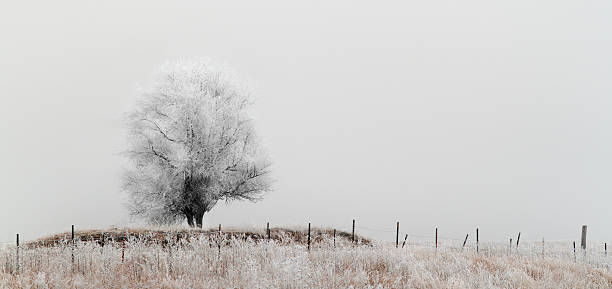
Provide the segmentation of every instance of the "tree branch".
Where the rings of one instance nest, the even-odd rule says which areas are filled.
[[[156,122],[153,121],[146,118],[143,118],[140,120],[148,122],[152,124],[156,127],[156,131],[157,131],[165,138],[170,141],[175,142],[177,141],[171,138],[158,126]]]
[[[256,192],[264,190],[264,186],[246,189],[245,191],[240,191],[240,189],[255,179],[263,176],[269,173],[269,171],[265,169],[270,165],[266,165],[262,168],[258,169],[254,166],[251,170],[247,169],[243,179],[232,189],[223,193],[224,196],[230,198],[239,198],[239,197],[247,199],[253,199],[249,195]]]

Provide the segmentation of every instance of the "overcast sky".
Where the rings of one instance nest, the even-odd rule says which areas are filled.
[[[246,226],[307,225],[350,228],[351,219],[357,218],[358,232],[368,233],[362,227],[393,231],[398,219],[404,232],[420,235],[432,234],[437,225],[442,236],[461,238],[479,225],[482,240],[506,240],[521,231],[525,239],[577,239],[581,224],[589,224],[589,239],[612,241],[612,1],[468,1],[165,1],[14,1],[0,3],[0,241],[12,241],[17,232],[26,240],[69,229],[72,223],[79,228],[102,228],[130,223],[120,183],[124,162],[119,154],[125,148],[124,113],[132,107],[139,86],[147,86],[160,63],[181,57],[209,57],[230,66],[254,85],[257,102],[252,111],[260,135],[273,158],[274,189],[261,202],[220,204],[204,217],[205,225]],[[394,240],[394,233],[367,234]]]

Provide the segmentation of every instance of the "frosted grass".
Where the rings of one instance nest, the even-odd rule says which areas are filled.
[[[69,241],[51,248],[22,249],[19,273],[16,267],[14,246],[0,250],[0,288],[611,288],[610,256],[606,256],[594,246],[585,252],[578,248],[575,261],[570,242],[546,242],[543,255],[541,243],[536,242],[521,244],[518,250],[502,243],[482,243],[477,254],[473,243],[461,250],[461,243],[443,242],[437,250],[430,241],[409,240],[404,248],[395,248],[395,244],[377,243],[372,246],[352,246],[347,240],[339,239],[335,248],[331,237],[313,245],[309,253],[304,244],[289,241],[290,237],[281,237],[280,241],[255,241],[237,236],[223,242],[219,250],[219,237],[202,235],[188,239],[168,239],[170,245],[146,243],[136,238],[127,241],[122,263],[122,243],[112,243],[102,247],[92,242],[77,242],[73,252]]]

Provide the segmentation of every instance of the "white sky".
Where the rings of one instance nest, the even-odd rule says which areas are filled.
[[[254,83],[258,101],[252,113],[260,133],[274,160],[275,189],[262,202],[222,204],[205,216],[205,224],[231,226],[300,225],[332,226],[348,229],[353,217],[359,226],[394,231],[396,219],[402,222],[402,231],[423,235],[432,234],[436,225],[443,236],[461,238],[479,225],[482,240],[506,240],[522,230],[524,239],[577,239],[581,224],[589,224],[589,239],[612,240],[612,197],[612,1],[467,1],[280,1],[167,1],[163,3],[148,1],[13,1],[0,4],[0,241],[12,241],[16,232],[26,241],[45,234],[77,228],[101,228],[128,223],[120,182],[124,141],[121,118],[135,100],[137,87],[151,81],[153,72],[162,62],[180,57],[205,56],[227,64]],[[394,239],[393,232],[376,237]]]

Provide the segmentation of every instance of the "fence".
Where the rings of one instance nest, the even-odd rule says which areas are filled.
[[[440,235],[437,226],[430,236],[414,234],[400,229],[400,222],[396,222],[396,230],[391,230],[361,226],[356,221],[352,220],[350,242],[346,239],[341,248],[354,248],[359,244],[363,244],[363,239],[360,240],[357,234],[362,231],[394,235],[394,248],[408,250],[420,248],[430,248],[436,251],[440,250],[477,253],[486,256],[498,254],[514,254],[518,256],[537,256],[570,260],[608,269],[610,264],[607,252],[607,243],[586,246],[586,225],[582,229],[580,249],[576,252],[576,242],[563,241],[551,242],[535,242],[521,243],[521,235],[519,231],[515,243],[510,238],[508,245],[498,242],[488,242],[482,243],[479,239],[479,229],[475,227],[475,235],[471,239],[469,232],[464,237],[456,238]],[[27,262],[31,266],[51,265],[51,258],[59,256],[68,257],[75,271],[82,267],[83,257],[79,250],[88,246],[88,255],[92,250],[91,246],[98,246],[101,253],[105,254],[105,246],[114,252],[120,252],[121,263],[125,262],[126,256],[126,247],[138,243],[142,238],[137,238],[128,234],[115,236],[103,232],[99,238],[80,239],[75,237],[74,225],[72,225],[70,239],[64,239],[59,242],[53,242],[49,248],[44,249],[38,248],[24,247],[17,233],[14,249],[14,259],[10,255],[10,249],[4,252],[4,264],[3,271],[19,275],[22,263]],[[244,230],[237,231],[223,230],[220,223],[217,231],[212,230],[204,232],[200,237],[204,237],[211,247],[215,246],[220,256],[222,249],[228,242],[227,236],[234,234],[245,234]],[[174,251],[178,250],[177,246],[186,236],[176,235],[171,236],[166,234],[165,239],[157,239],[153,241],[160,247],[155,251],[159,260],[160,250],[165,252],[171,258]],[[308,229],[304,232],[306,236],[305,250],[307,251],[337,247],[337,230],[332,228],[326,231],[331,232],[329,238],[333,238],[333,242],[311,244],[312,239],[311,223],[308,223]],[[257,237],[261,240],[272,240],[272,230],[268,221],[263,234]],[[142,252],[149,250],[140,243],[138,250]],[[14,242],[0,242],[0,245],[10,245]]]

